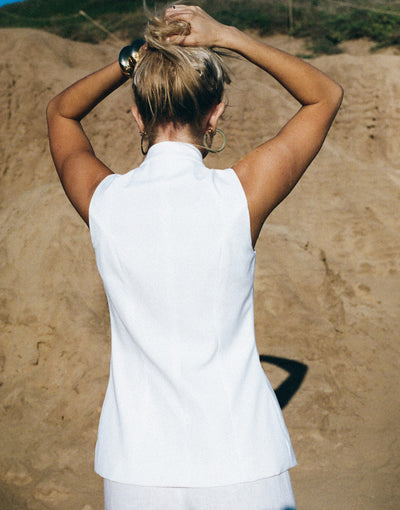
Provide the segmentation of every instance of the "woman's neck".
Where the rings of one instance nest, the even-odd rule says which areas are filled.
[[[205,158],[206,152],[205,150],[203,154],[202,145],[202,135],[196,136],[193,134],[193,130],[190,125],[176,126],[171,122],[165,124],[158,126],[156,129],[154,140],[152,144],[154,144],[166,141],[172,141],[192,144],[200,150]]]

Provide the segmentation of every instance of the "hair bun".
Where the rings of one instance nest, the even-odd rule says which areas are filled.
[[[162,49],[166,46],[170,44],[169,38],[174,36],[178,37],[177,43],[179,43],[179,38],[184,37],[190,34],[191,28],[188,22],[181,20],[167,22],[164,17],[153,16],[149,16],[149,20],[145,32],[145,38],[148,43],[150,48]]]
[[[164,16],[153,16],[147,11],[148,21],[145,36],[148,46],[139,59],[134,69],[132,85],[136,103],[142,118],[151,145],[154,140],[156,126],[170,122],[177,126],[189,125],[192,131],[197,136],[203,137],[203,117],[208,114],[213,106],[221,102],[224,91],[224,84],[230,82],[228,71],[220,55],[211,48],[181,45],[182,38],[190,34],[191,28],[189,23],[182,21],[167,22]],[[174,38],[170,43],[169,38]]]

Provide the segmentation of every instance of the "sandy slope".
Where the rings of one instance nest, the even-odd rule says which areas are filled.
[[[398,136],[400,125],[400,57],[387,52],[377,55],[366,54],[365,45],[351,44],[349,53],[316,59],[315,64],[343,84],[346,92],[344,105],[320,155],[291,196],[272,215],[257,245],[256,322],[260,353],[298,361],[308,366],[305,380],[284,410],[299,462],[292,476],[300,510],[341,509],[383,510],[396,508],[400,497],[399,462],[399,329],[400,277],[399,248],[400,148]],[[35,30],[0,30],[0,119],[1,146],[0,189],[0,332],[0,510],[19,509],[96,510],[102,508],[101,480],[91,471],[99,412],[107,380],[109,350],[107,309],[86,229],[63,195],[48,154],[44,109],[50,97],[83,74],[111,61],[119,51],[111,45],[92,46],[64,40]],[[292,99],[260,71],[247,64],[234,61],[235,81],[229,93],[229,107],[223,123],[230,143],[221,157],[210,157],[207,164],[222,167],[232,164],[241,154],[274,133],[296,108]],[[129,114],[130,90],[125,86],[100,106],[86,122],[99,156],[116,171],[123,172],[140,163],[138,136]],[[286,372],[269,363],[263,364],[275,387],[285,379]],[[300,42],[276,36],[272,42],[300,53]]]

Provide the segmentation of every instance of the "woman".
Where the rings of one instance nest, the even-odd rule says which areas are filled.
[[[263,224],[269,214],[293,188],[321,146],[342,100],[342,88],[309,64],[262,43],[232,27],[221,25],[198,7],[179,5],[168,8],[161,19],[152,19],[146,33],[147,43],[132,60],[135,106],[131,109],[142,136],[142,150],[149,153],[141,166],[124,175],[116,175],[97,158],[79,122],[99,102],[126,81],[128,70],[116,62],[72,85],[51,101],[47,109],[51,153],[67,196],[89,227],[110,310],[112,339],[110,378],[101,416],[96,451],[96,470],[104,479],[106,509],[240,509],[245,510],[286,509],[295,507],[288,471],[296,462],[279,406],[260,365],[254,337],[253,310],[254,247]],[[233,50],[274,77],[300,102],[300,108],[275,137],[256,148],[227,170],[212,170],[202,165],[225,107],[222,98],[227,72],[214,47]]]

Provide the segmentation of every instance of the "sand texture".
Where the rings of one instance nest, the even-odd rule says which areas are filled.
[[[322,150],[290,197],[271,215],[258,242],[255,292],[257,341],[265,370],[276,388],[288,377],[287,366],[302,367],[307,373],[297,392],[286,397],[285,416],[299,464],[291,473],[299,510],[395,510],[400,502],[400,393],[399,389],[400,263],[399,209],[400,189],[400,58],[393,50],[369,55],[364,42],[347,44],[346,53],[314,59],[313,63],[341,83],[345,90],[345,101]],[[49,99],[76,79],[115,59],[119,49],[107,43],[96,46],[69,41],[35,30],[0,29],[1,62],[0,67],[0,270],[0,510],[98,510],[102,508],[102,482],[93,471],[94,448],[100,409],[107,382],[110,346],[108,312],[86,227],[69,204],[58,181],[49,155],[44,110]],[[228,167],[247,151],[274,134],[298,108],[292,98],[260,70],[242,61],[233,61],[234,80],[228,94],[229,106],[222,123],[229,142],[223,154],[207,158],[208,166]],[[116,172],[124,172],[140,164],[139,136],[130,114],[131,92],[125,85],[100,105],[85,122],[98,156]],[[279,36],[268,39],[283,48],[302,53],[302,42]]]

